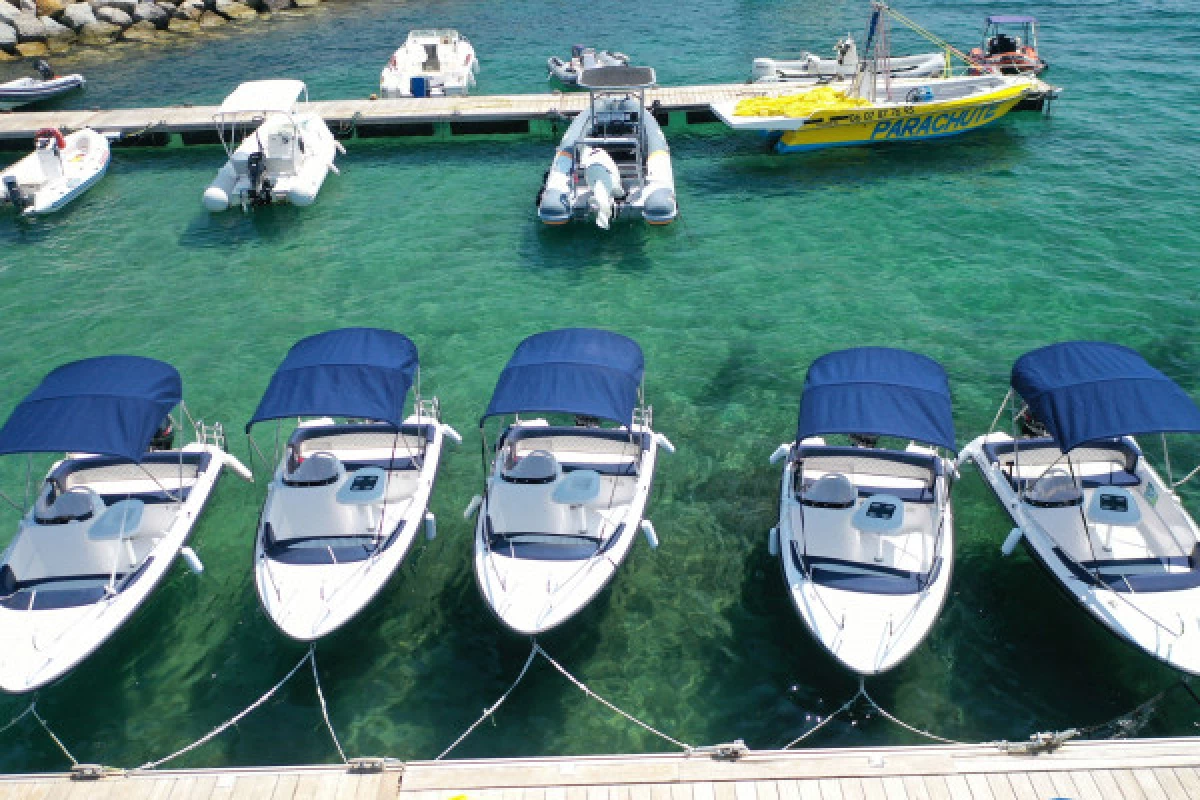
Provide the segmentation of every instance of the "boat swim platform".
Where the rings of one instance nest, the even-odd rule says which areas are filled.
[[[0,775],[0,800],[406,800],[1052,800],[1186,800],[1200,797],[1200,737],[1181,738],[1069,741],[1052,752],[1035,755],[1006,753],[994,745],[940,745],[738,752],[736,757],[711,753],[627,755],[401,762],[364,759],[350,765],[169,770],[119,773],[88,780],[62,774]]]
[[[589,95],[585,92],[557,92],[541,94],[487,95],[452,97],[314,101],[307,106],[321,115],[338,138],[373,138],[392,137],[451,138],[468,135],[560,134],[564,121],[586,108]],[[118,146],[165,146],[180,142],[185,145],[218,143],[214,120],[218,106],[182,106],[101,110],[67,110],[0,113],[0,149],[28,149],[31,137],[40,129],[52,127],[73,131],[87,126],[103,133],[119,135]],[[718,123],[709,106],[713,102],[775,95],[799,90],[792,84],[720,84],[714,85],[654,88],[645,94],[661,125]]]

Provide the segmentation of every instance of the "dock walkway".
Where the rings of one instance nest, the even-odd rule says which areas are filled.
[[[117,775],[94,780],[74,780],[62,774],[0,776],[0,800],[362,800],[683,800],[1051,800],[1185,800],[1200,798],[1200,737],[1069,742],[1051,754],[1012,755],[988,745],[972,745],[749,751],[732,761],[696,754],[392,762],[377,772],[352,772],[341,766],[182,770]]]
[[[416,99],[340,100],[309,103],[341,137],[434,136],[448,129],[450,135],[518,134],[535,132],[530,123],[544,122],[547,126],[579,112],[587,105],[587,92],[557,92],[541,94],[489,95]],[[183,106],[102,110],[70,110],[0,113],[0,142],[27,144],[36,131],[50,126],[73,131],[83,127],[126,137],[125,145],[164,146],[179,136],[184,144],[216,143],[214,120],[217,106]],[[805,87],[782,84],[719,84],[698,86],[664,87],[648,90],[646,98],[664,125],[671,115],[682,115],[687,124],[715,122],[709,108],[710,102],[800,91]]]

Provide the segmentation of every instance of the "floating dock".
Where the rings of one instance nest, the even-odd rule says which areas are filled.
[[[1052,800],[1184,800],[1200,797],[1200,737],[1068,742],[1050,754],[1014,755],[991,745],[967,745],[766,751],[554,758],[361,763],[356,770],[341,766],[180,770],[115,774],[87,781],[57,774],[0,777],[0,798],[28,800],[143,800],[154,798],[189,800],[469,800]]]
[[[562,121],[579,113],[589,101],[587,92],[557,92],[544,94],[489,95],[414,99],[340,100],[309,103],[309,107],[321,115],[338,138],[407,137],[442,138],[470,135],[512,135],[559,132]],[[29,149],[31,138],[40,128],[55,127],[69,131],[88,126],[100,132],[119,135],[118,146],[167,146],[173,144],[214,144],[218,142],[214,122],[217,106],[183,106],[103,110],[70,110],[0,113],[0,149]],[[716,123],[709,103],[799,91],[795,84],[721,84],[700,86],[658,88],[647,91],[647,101],[661,125]]]

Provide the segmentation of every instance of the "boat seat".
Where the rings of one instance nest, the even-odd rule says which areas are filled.
[[[562,470],[561,465],[552,453],[544,450],[536,450],[526,455],[504,469],[502,473],[503,479],[512,483],[537,484],[554,482],[561,474]]]
[[[47,483],[47,490],[40,494],[34,510],[34,519],[38,524],[47,525],[65,524],[69,522],[82,521],[92,518],[98,511],[103,509],[103,502],[93,490],[79,487],[57,494],[52,501],[47,502],[54,493],[53,487]]]
[[[823,476],[812,484],[807,490],[803,492],[800,499],[803,504],[819,508],[838,509],[847,509],[853,507],[857,501],[858,495],[857,487],[844,475],[839,473],[832,473]]]
[[[333,454],[324,452],[318,452],[309,456],[302,461],[288,474],[282,479],[285,485],[293,487],[310,487],[330,485],[337,482],[345,473],[344,467],[339,459]]]
[[[1026,491],[1025,500],[1032,505],[1042,507],[1063,507],[1081,504],[1083,497],[1081,489],[1077,486],[1073,477],[1064,470],[1055,468],[1045,474]]]

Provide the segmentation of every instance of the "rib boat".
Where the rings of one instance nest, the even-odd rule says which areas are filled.
[[[781,445],[772,456],[772,464],[784,459],[778,527],[771,530],[770,550],[780,556],[784,580],[796,610],[811,634],[842,666],[864,677],[879,674],[897,666],[924,640],[937,619],[948,595],[953,561],[954,538],[950,488],[955,463],[941,453],[954,453],[955,443],[949,388],[944,370],[934,360],[908,351],[874,347],[839,351],[822,356],[810,365],[802,394],[796,440]],[[880,438],[899,439],[899,447],[880,447]],[[849,442],[837,443],[829,437],[849,437]]]
[[[44,59],[40,59],[34,64],[39,77],[24,77],[0,83],[0,110],[7,110],[51,99],[84,86],[86,82],[81,74],[71,74],[63,76],[55,74],[53,68]]]
[[[819,82],[842,81],[853,79],[857,74],[861,64],[855,40],[849,34],[834,45],[834,58],[823,58],[813,53],[805,51],[796,59],[755,58],[752,65],[752,81],[756,83],[804,83],[815,84]],[[946,70],[946,55],[940,51],[890,58],[886,66],[888,74],[894,77],[926,77],[939,76]]]
[[[972,441],[961,454],[976,466],[1015,526],[1001,549],[1007,556],[1019,541],[1058,584],[1088,614],[1119,637],[1178,670],[1193,676],[1200,673],[1200,530],[1178,495],[1179,486],[1200,472],[1200,466],[1180,480],[1173,479],[1166,434],[1200,433],[1200,409],[1184,390],[1128,347],[1102,342],[1078,341],[1055,344],[1026,353],[1013,365],[1010,390],[989,433]],[[1165,479],[1151,464],[1134,436],[1161,434]],[[994,430],[1006,411],[1010,412],[1011,432]]]
[[[675,451],[667,438],[651,429],[651,408],[642,402],[643,354],[636,342],[619,334],[596,329],[565,329],[536,334],[521,342],[502,373],[480,425],[495,416],[513,417],[498,435],[485,476],[484,494],[473,499],[466,515],[476,514],[474,563],[477,582],[486,604],[506,628],[521,635],[537,635],[561,625],[580,611],[610,582],[630,552],[640,529],[654,548],[658,542],[652,525],[644,516],[660,448]],[[574,417],[562,425],[527,412]]]
[[[25,216],[48,214],[58,211],[87,191],[104,176],[110,162],[110,147],[107,137],[89,128],[83,128],[64,136],[57,128],[43,128],[34,135],[34,151],[0,173],[0,204],[8,204]]]
[[[627,66],[630,58],[623,53],[579,45],[573,45],[569,59],[564,60],[556,56],[549,57],[547,61],[550,76],[565,85],[576,85],[582,72],[588,69],[607,66]]]
[[[268,486],[255,541],[255,583],[264,610],[283,634],[300,641],[314,641],[345,625],[377,595],[403,561],[422,529],[431,537],[436,523],[428,508],[446,437],[462,441],[454,429],[440,421],[437,399],[420,397],[418,354],[413,342],[401,334],[382,329],[346,328],[314,335],[295,343],[276,372],[245,431],[266,420],[298,419]],[[416,378],[413,412],[405,418],[403,406]]]
[[[249,481],[251,472],[225,450],[222,426],[194,422],[195,441],[175,448],[172,409],[183,406],[180,373],[164,362],[135,356],[105,356],[73,362],[55,369],[16,407],[0,432],[0,455],[67,452],[51,467],[0,562],[0,689],[14,694],[33,691],[63,677],[112,636],[138,610],[170,570],[180,553],[197,572],[203,567],[186,544],[224,468],[229,466]]]

